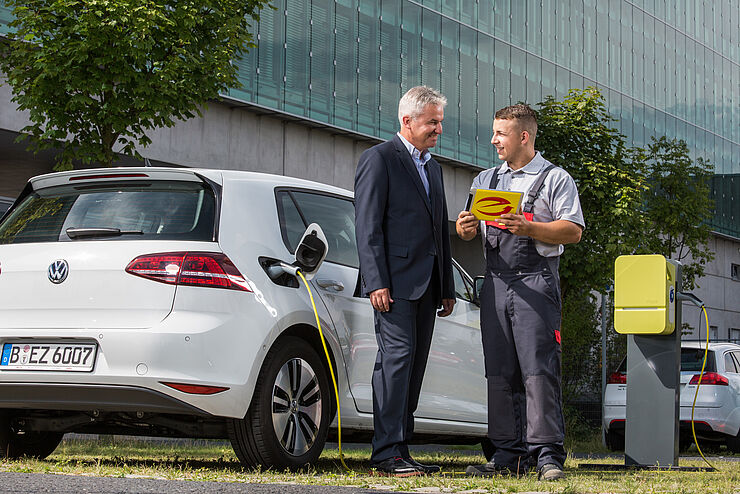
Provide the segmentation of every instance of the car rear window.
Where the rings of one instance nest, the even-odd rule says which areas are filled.
[[[699,349],[681,348],[681,371],[692,372],[700,372],[702,367],[704,356],[704,349]],[[714,352],[710,350],[707,355],[707,359],[705,368],[705,372],[716,371]],[[617,372],[622,373],[626,373],[626,358],[622,360]]]
[[[681,348],[681,371],[693,371],[700,372],[704,361],[704,356],[705,352],[704,349],[695,349]],[[706,365],[704,369],[705,372],[716,371],[714,351],[708,351],[706,361]]]
[[[27,196],[0,224],[0,244],[93,240],[139,240],[144,239],[214,241],[216,201],[214,193],[206,184],[193,182],[165,181],[106,183],[91,185],[67,185],[42,189]]]

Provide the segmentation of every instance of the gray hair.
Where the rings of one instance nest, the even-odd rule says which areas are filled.
[[[428,105],[442,106],[443,108],[447,103],[447,99],[439,92],[426,86],[417,86],[408,90],[402,97],[399,102],[398,109],[398,118],[401,125],[403,125],[403,117],[408,116],[413,119],[422,114]]]

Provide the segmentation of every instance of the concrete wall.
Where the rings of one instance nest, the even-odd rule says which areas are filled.
[[[717,326],[717,339],[724,340],[730,338],[730,329],[740,330],[740,280],[731,279],[731,264],[740,265],[740,242],[718,236],[713,236],[708,246],[708,250],[715,252],[715,259],[705,267],[705,275],[698,281],[693,293],[705,303],[710,326]],[[692,333],[684,338],[706,338],[706,323],[702,312],[692,304],[683,303],[683,322],[692,326]],[[701,316],[701,328],[700,335],[697,330],[699,322]]]

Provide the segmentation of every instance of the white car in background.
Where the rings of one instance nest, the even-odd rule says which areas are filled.
[[[294,468],[316,460],[336,425],[336,403],[308,292],[292,275],[268,276],[269,267],[281,261],[292,262],[297,243],[310,223],[319,223],[327,239],[328,256],[310,283],[339,384],[344,439],[367,439],[373,433],[371,379],[377,351],[370,301],[353,296],[359,266],[355,240],[353,195],[350,191],[299,179],[256,173],[199,169],[129,168],[62,172],[32,178],[0,228],[0,455],[46,457],[67,432],[230,439],[238,458],[247,466]],[[478,312],[471,278],[456,263],[454,267],[458,302],[451,317],[438,318],[418,410],[415,437],[418,441],[484,443],[487,428],[486,391]]]
[[[694,413],[694,426],[700,445],[715,445],[726,444],[729,450],[736,453],[740,452],[740,345],[729,343],[710,343],[706,363],[697,398]],[[704,357],[705,342],[681,342],[680,401],[680,449],[685,450],[693,443],[691,428],[691,412]],[[605,393],[603,425],[608,446],[613,450],[624,450],[626,407],[626,358],[609,378]]]

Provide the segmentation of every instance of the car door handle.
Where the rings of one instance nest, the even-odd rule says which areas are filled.
[[[328,279],[318,279],[317,284],[322,288],[327,289],[331,288],[336,291],[340,291],[344,290],[344,284],[340,281]]]

